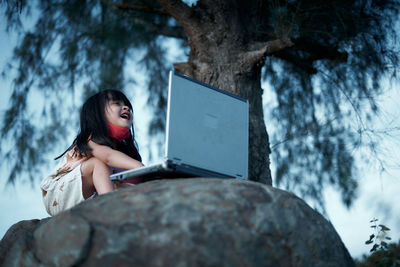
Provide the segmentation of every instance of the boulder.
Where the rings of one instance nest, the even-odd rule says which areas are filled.
[[[38,223],[9,246],[3,262],[7,266],[144,266],[354,266],[352,259],[333,226],[322,216],[294,194],[255,182],[230,179],[194,178],[192,179],[160,180],[144,183],[133,187],[120,189],[87,201],[44,222]],[[4,237],[1,243],[8,242]]]
[[[13,245],[17,240],[26,234],[33,232],[40,224],[45,222],[48,218],[41,220],[36,219],[30,220],[24,220],[17,223],[10,227],[2,239],[0,243],[0,267],[2,264],[6,256]]]

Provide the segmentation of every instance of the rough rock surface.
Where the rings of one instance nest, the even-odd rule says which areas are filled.
[[[10,228],[8,230],[2,239],[0,243],[0,267],[2,262],[3,263],[6,256],[14,243],[20,238],[27,233],[31,233],[32,232],[42,223],[47,222],[48,218],[41,220],[36,219],[32,220],[24,220],[19,222],[15,224]]]
[[[196,178],[192,179],[162,180],[145,183],[131,188],[121,189],[85,202],[44,222],[35,222],[30,231],[22,235],[8,247],[0,265],[11,266],[70,266],[74,265],[85,266],[327,266],[354,266],[352,259],[332,225],[303,201],[292,194],[272,187],[252,182],[231,179],[227,180],[219,179]],[[7,234],[1,242],[0,247],[7,242]]]

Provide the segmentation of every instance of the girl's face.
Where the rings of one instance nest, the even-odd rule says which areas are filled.
[[[112,124],[113,125],[125,128],[130,128],[132,124],[133,118],[132,114],[128,106],[126,106],[122,100],[109,100],[106,105],[105,112],[105,117],[108,123]]]

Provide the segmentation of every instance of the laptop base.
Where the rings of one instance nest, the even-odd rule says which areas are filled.
[[[161,164],[152,165],[138,168],[133,170],[130,170],[111,175],[110,178],[113,181],[118,181],[131,178],[139,177],[145,180],[161,179],[165,178],[169,179],[174,178],[183,178],[202,177],[225,178],[235,178],[235,177],[222,174],[214,172],[191,166],[182,165],[178,165],[168,160]]]

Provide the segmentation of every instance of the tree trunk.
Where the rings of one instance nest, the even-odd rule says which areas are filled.
[[[198,80],[248,99],[250,106],[249,123],[249,179],[272,185],[269,156],[270,152],[268,136],[263,115],[261,79],[261,69],[267,55],[291,45],[290,40],[284,38],[264,43],[258,43],[252,39],[255,35],[250,31],[251,25],[255,25],[262,14],[257,14],[258,1],[230,1],[204,0],[198,1],[196,7],[190,8],[179,0],[158,0],[164,9],[182,25],[188,38],[191,49],[188,62],[174,64],[176,70]]]

